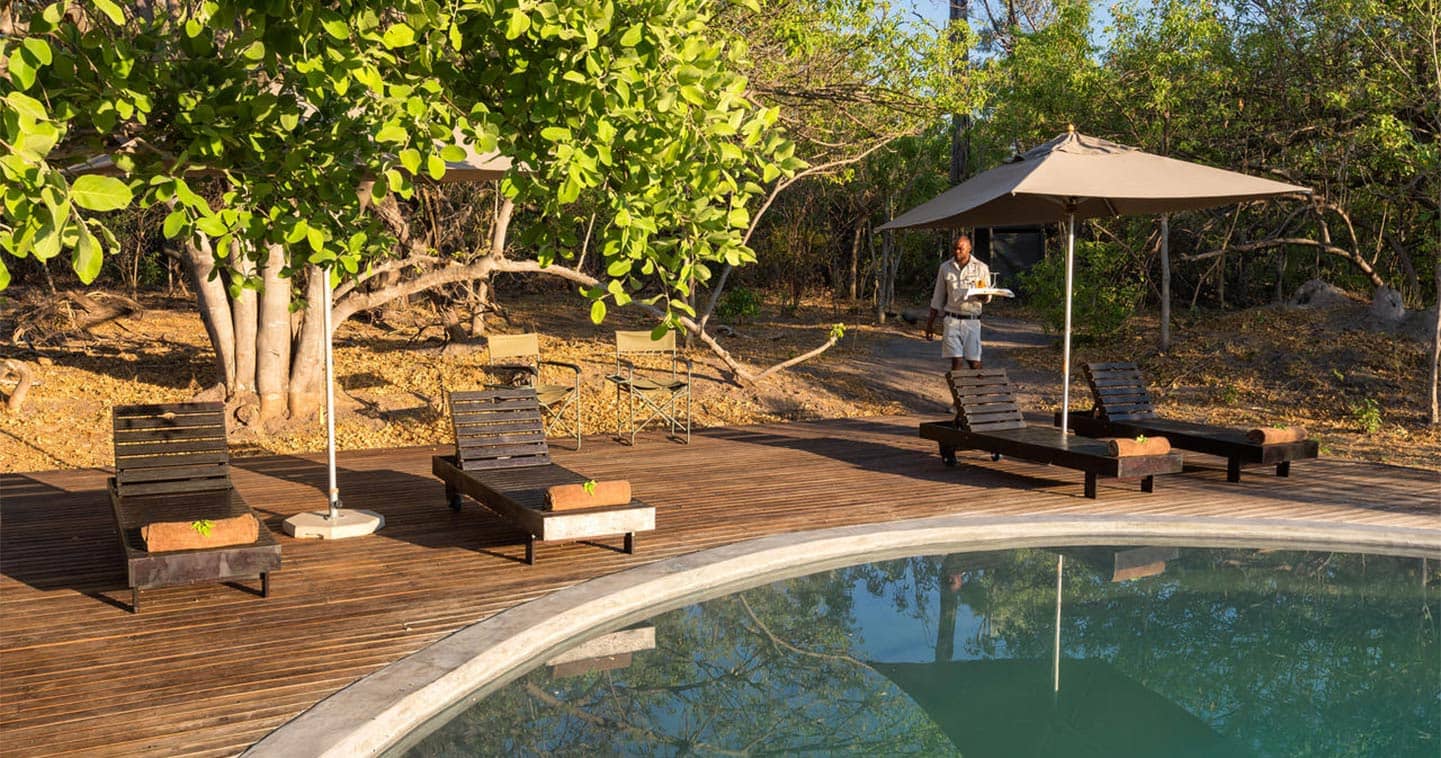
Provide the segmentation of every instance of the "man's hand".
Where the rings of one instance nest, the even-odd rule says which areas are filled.
[[[927,342],[932,341],[934,337],[934,325],[939,313],[937,309],[931,308],[929,311],[928,318],[924,332],[924,337]]]
[[[933,341],[934,335],[932,328],[929,325],[924,332],[924,339],[928,342]]]

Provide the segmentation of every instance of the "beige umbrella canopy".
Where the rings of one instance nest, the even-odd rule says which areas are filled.
[[[1070,214],[1079,219],[1127,215],[1147,215],[1213,207],[1246,200],[1311,191],[1306,188],[1161,156],[1070,131],[1029,151],[1018,158],[979,175],[910,210],[879,228],[993,226],[1065,221]]]
[[[878,228],[882,229],[993,226],[1067,221],[1066,290],[1063,348],[1063,394],[1061,433],[1066,433],[1069,410],[1071,311],[1075,219],[1129,215],[1146,215],[1207,208],[1248,200],[1311,192],[1306,188],[1152,154],[1070,131],[1006,163],[975,176]]]

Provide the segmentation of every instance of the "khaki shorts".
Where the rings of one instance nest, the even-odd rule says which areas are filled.
[[[943,329],[942,358],[962,358],[969,361],[980,361],[982,352],[980,319],[959,319],[945,316]]]

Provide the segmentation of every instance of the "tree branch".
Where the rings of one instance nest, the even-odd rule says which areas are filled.
[[[1375,270],[1359,253],[1319,241],[1306,238],[1274,238],[1268,240],[1221,248],[1197,254],[1180,256],[1184,261],[1196,261],[1219,257],[1228,252],[1248,252],[1285,245],[1299,245],[1316,247],[1327,253],[1341,257],[1351,262],[1366,275],[1376,287],[1385,286],[1385,282]]]

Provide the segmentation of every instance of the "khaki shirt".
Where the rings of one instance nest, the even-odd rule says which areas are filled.
[[[954,258],[947,259],[939,268],[930,307],[942,313],[948,312],[964,315],[981,315],[983,299],[978,297],[962,300],[962,292],[969,287],[984,287],[989,285],[990,275],[988,266],[973,255],[965,267],[958,266]]]

